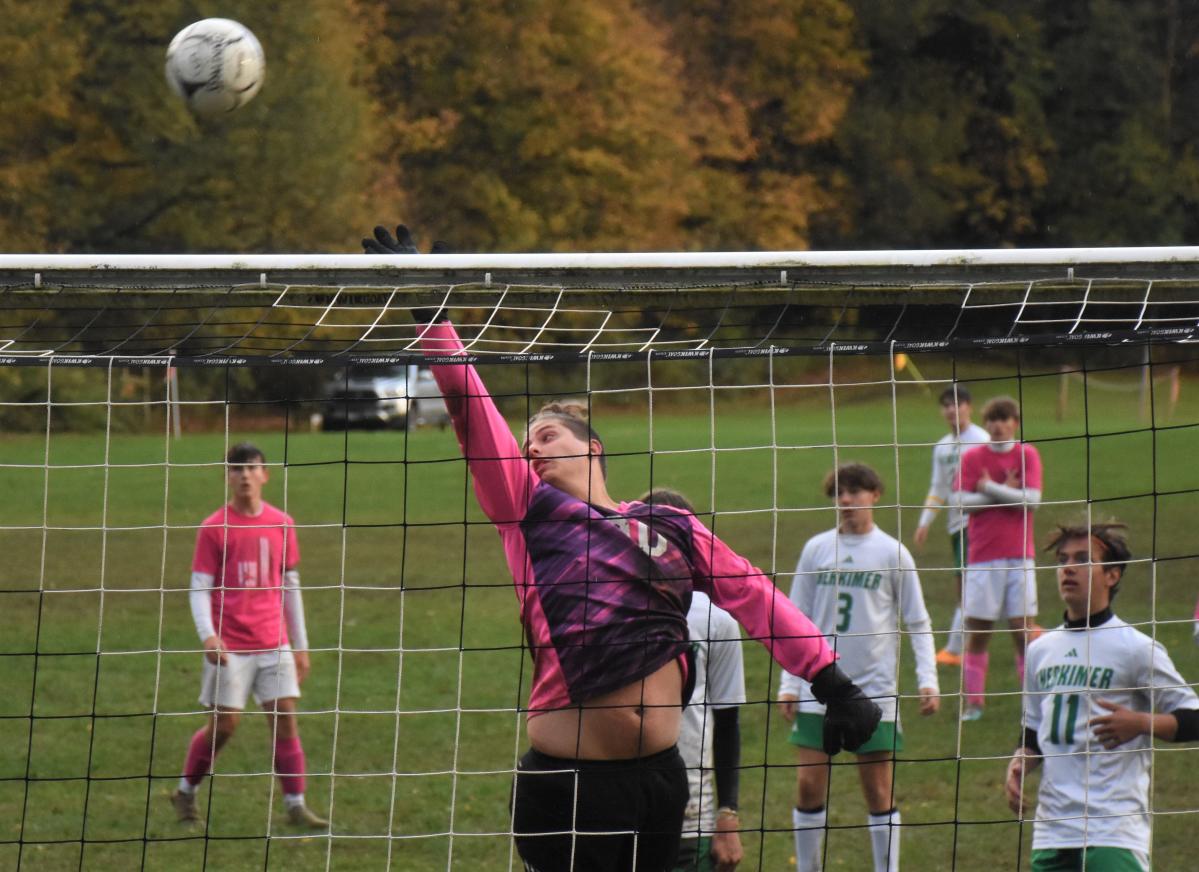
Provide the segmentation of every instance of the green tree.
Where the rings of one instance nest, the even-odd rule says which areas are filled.
[[[853,0],[870,58],[870,76],[860,89],[837,141],[835,162],[845,169],[850,220],[822,227],[821,246],[884,247],[997,246],[1032,241],[1038,237],[1037,212],[1048,183],[1047,161],[1054,145],[1043,110],[1049,65],[1034,1],[1016,0],[998,7],[983,0],[922,0],[901,4]]]
[[[1048,111],[1057,145],[1048,199],[1043,213],[1044,241],[1051,244],[1074,245],[1177,243],[1189,240],[1196,229],[1196,201],[1199,197],[1199,167],[1194,150],[1199,127],[1191,109],[1199,95],[1199,5],[1191,0],[1074,0],[1043,3],[1048,45],[1054,59]]]
[[[700,154],[696,172],[702,182],[692,200],[688,226],[695,244],[707,248],[805,248],[809,244],[813,217],[840,215],[837,192],[842,182],[840,169],[827,161],[827,149],[850,104],[855,85],[865,75],[864,54],[856,44],[854,13],[846,0],[650,0],[644,4],[670,28],[672,48],[685,60],[687,98],[693,114],[687,130]]]

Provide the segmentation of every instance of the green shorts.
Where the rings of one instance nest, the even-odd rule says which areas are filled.
[[[801,712],[796,715],[789,738],[790,743],[799,747],[823,750],[823,715],[810,712]],[[878,752],[901,752],[904,748],[903,735],[895,722],[882,721],[868,740],[853,753],[860,754]]]
[[[1149,872],[1148,858],[1130,849],[1117,847],[1098,847],[1055,849],[1033,849],[1031,859],[1031,872],[1083,872],[1084,868],[1088,872]]]
[[[714,866],[711,851],[712,838],[703,836],[696,838],[684,838],[680,840],[680,847],[678,857],[673,872],[714,872]]]
[[[955,570],[957,575],[961,576],[966,565],[966,560],[968,551],[967,528],[963,529],[955,533],[950,534],[951,544],[954,560]]]

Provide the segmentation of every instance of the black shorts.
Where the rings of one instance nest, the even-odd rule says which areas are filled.
[[[612,761],[592,761],[556,758],[531,749],[520,759],[513,788],[513,823],[516,847],[528,872],[663,872],[673,867],[678,850],[684,814],[689,792],[685,764],[675,747],[646,758]]]

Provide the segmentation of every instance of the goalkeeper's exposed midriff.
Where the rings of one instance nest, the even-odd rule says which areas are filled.
[[[529,720],[527,730],[531,746],[550,756],[584,759],[630,759],[658,753],[675,745],[679,735],[682,710],[679,703],[684,682],[683,671],[678,661],[672,661],[645,678],[572,707],[545,712]]]

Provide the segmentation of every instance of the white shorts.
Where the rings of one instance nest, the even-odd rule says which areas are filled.
[[[1037,593],[1033,560],[1025,558],[1009,558],[970,564],[965,568],[963,580],[962,609],[966,617],[982,620],[994,621],[1005,614],[1009,619],[1036,615],[1038,611]]]
[[[245,710],[248,695],[252,692],[257,704],[285,698],[298,698],[300,693],[293,653],[288,646],[278,650],[243,654],[227,653],[227,663],[223,665],[212,664],[205,656],[200,703],[207,708],[217,706],[227,709]]]

